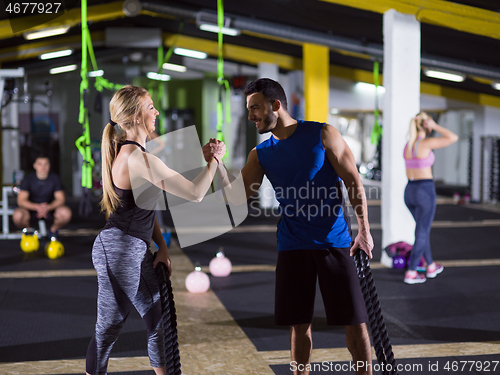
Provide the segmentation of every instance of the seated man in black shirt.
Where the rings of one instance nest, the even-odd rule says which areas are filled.
[[[50,230],[49,237],[58,237],[58,229],[62,228],[70,221],[72,214],[71,209],[65,205],[65,195],[59,177],[55,174],[50,172],[50,163],[49,158],[45,155],[39,155],[36,159],[33,165],[35,172],[27,175],[22,181],[17,199],[18,208],[16,208],[13,214],[13,220],[15,225],[20,228],[33,227],[37,227],[38,221],[44,218]]]

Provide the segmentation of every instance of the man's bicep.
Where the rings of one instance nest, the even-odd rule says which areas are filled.
[[[20,190],[17,196],[17,201],[20,202],[24,202],[28,200],[29,198],[29,191],[25,190]]]
[[[65,195],[63,190],[59,190],[54,192],[54,196],[56,200],[63,200],[65,199]]]
[[[324,146],[327,157],[332,166],[335,170],[337,174],[342,180],[347,181],[351,180],[357,174],[357,170],[354,157],[351,151],[339,132],[331,125],[324,125],[329,127],[323,129],[322,136],[323,146]]]
[[[242,168],[242,176],[244,181],[247,199],[255,194],[259,188],[262,182],[264,174],[264,171],[260,164],[258,160],[256,149],[254,148],[250,153],[248,157],[246,165]]]

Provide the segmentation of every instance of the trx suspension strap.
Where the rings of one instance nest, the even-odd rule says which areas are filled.
[[[372,335],[373,343],[377,359],[381,367],[383,375],[398,375],[394,356],[387,332],[372,274],[367,255],[361,248],[354,256],[354,260],[357,274],[359,280],[369,319],[369,324]]]
[[[83,128],[83,134],[76,140],[75,144],[83,158],[81,183],[82,187],[82,197],[79,207],[79,213],[83,216],[88,216],[92,210],[90,199],[90,195],[92,186],[92,171],[95,163],[92,157],[91,148],[91,143],[89,127],[89,117],[88,113],[89,103],[88,59],[86,54],[89,54],[94,72],[97,71],[97,65],[87,24],[87,0],[81,0],[82,47],[81,77],[80,94],[79,121]],[[100,94],[104,88],[110,90],[117,90],[124,86],[111,83],[101,76],[96,77],[95,87]]]
[[[94,164],[91,153],[88,111],[88,79],[87,75],[88,71],[87,62],[87,48],[90,36],[88,31],[87,20],[87,0],[81,0],[81,7],[82,47],[81,77],[80,92],[79,122],[83,128],[83,135],[77,139],[75,143],[83,159],[81,185],[82,183],[82,198],[80,202],[79,211],[80,215],[87,216],[91,213],[92,209],[90,199],[90,191],[92,187],[92,171]]]
[[[224,19],[223,0],[217,0],[217,17],[219,30],[218,31],[218,49],[217,72],[217,79],[219,86],[219,99],[217,105],[217,134],[216,139],[224,142],[224,136],[222,130],[224,122],[224,115],[222,99],[223,97],[223,88],[225,89],[226,105],[226,123],[231,124],[230,107],[230,93],[229,82],[224,77],[223,43],[223,36],[222,29],[224,26]],[[232,215],[226,194],[223,186],[221,186],[221,190],[232,227],[235,227],[234,219]],[[212,185],[212,190],[214,190],[213,183]],[[226,148],[226,155],[228,151]]]
[[[379,79],[379,62],[374,60],[373,74],[374,78],[375,90],[375,110],[374,112],[375,120],[371,135],[371,143],[378,145],[382,135],[383,131],[381,125],[380,127],[379,118],[378,93]]]
[[[224,122],[224,115],[222,99],[223,97],[223,88],[225,89],[226,103],[226,123],[231,123],[230,108],[230,93],[229,82],[224,77],[223,42],[223,36],[222,29],[224,26],[224,19],[223,0],[217,0],[217,15],[219,31],[218,32],[218,49],[217,72],[217,80],[219,84],[219,100],[217,104],[217,140],[225,141],[224,140],[222,129]]]

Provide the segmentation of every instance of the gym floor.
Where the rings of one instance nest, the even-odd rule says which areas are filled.
[[[483,374],[500,373],[500,210],[476,205],[453,205],[449,199],[439,199],[431,237],[434,258],[445,266],[444,273],[420,285],[403,284],[404,270],[389,269],[380,265],[381,247],[380,208],[378,201],[370,201],[369,212],[375,246],[371,267],[388,332],[401,374]],[[258,215],[252,211],[244,223],[230,232],[202,244],[180,249],[174,237],[170,251],[173,267],[172,281],[177,313],[182,372],[187,375],[210,374],[291,374],[288,328],[275,326],[273,322],[274,292],[274,266],[277,255],[275,231],[278,218],[270,213]],[[0,240],[0,374],[83,374],[85,369],[85,353],[95,325],[97,285],[91,258],[91,247],[96,234],[104,224],[104,218],[98,212],[96,201],[91,217],[83,218],[78,215],[78,201],[70,201],[74,217],[68,227],[61,231],[61,240],[65,247],[65,256],[55,260],[48,259],[42,252],[46,240],[41,240],[41,249],[35,254],[24,254],[19,247],[19,240]],[[313,325],[313,374],[355,374],[349,370],[350,356],[346,349],[344,328],[327,326],[320,294],[318,290]],[[136,375],[153,374],[146,352],[146,327],[135,310],[130,315],[113,350],[109,366],[109,373]],[[207,274],[209,261],[221,247],[233,265],[233,273],[223,278],[210,276],[211,289],[203,294],[191,294],[185,289],[184,280],[198,261]]]

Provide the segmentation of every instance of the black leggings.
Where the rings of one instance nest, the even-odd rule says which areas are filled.
[[[434,218],[436,207],[436,195],[435,186],[432,179],[409,181],[406,187],[404,195],[405,203],[414,217],[416,223],[415,234],[415,241],[411,253],[409,266],[409,270],[416,270],[422,255],[428,264],[432,264],[433,260],[431,252],[430,239],[431,226]]]
[[[121,330],[133,305],[146,323],[148,334],[148,353],[152,367],[165,367],[162,315],[158,277],[156,272],[153,268],[153,256],[144,241],[126,234],[115,227],[101,231],[93,244],[92,257],[94,266],[97,272],[98,284],[97,311],[97,321],[95,327],[95,333],[88,348],[86,360],[86,370],[90,375],[106,374],[110,352]]]

